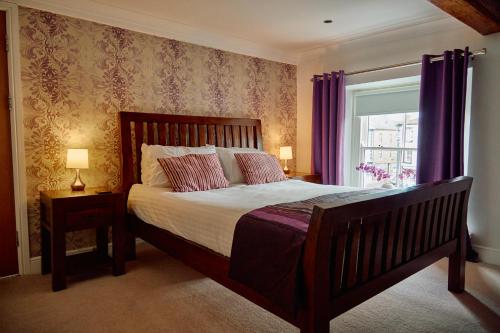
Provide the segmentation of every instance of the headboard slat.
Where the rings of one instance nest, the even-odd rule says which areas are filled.
[[[123,190],[128,192],[133,184],[141,181],[141,169],[140,162],[142,157],[141,150],[142,143],[178,146],[176,145],[202,146],[206,144],[215,145],[219,147],[248,147],[262,149],[261,121],[257,119],[189,116],[130,112],[120,112],[120,123],[122,162],[122,182]],[[147,133],[144,134],[145,126]]]
[[[247,126],[247,130],[248,146],[250,148],[256,148],[254,137],[254,133],[253,128],[252,126]]]
[[[219,147],[226,147],[224,140],[224,125],[216,125],[216,146]]]
[[[254,139],[255,137],[255,143],[254,147],[260,150],[264,149],[263,148],[263,142],[262,138],[261,127],[259,126],[257,127],[255,127],[255,134]]]
[[[224,125],[225,137],[225,142],[227,147],[233,147],[232,137],[232,133],[231,126],[227,125],[225,127]]]
[[[179,129],[180,135],[180,146],[188,146],[187,139],[187,124],[179,124],[180,130]]]
[[[213,145],[215,145],[215,136],[216,138],[215,131],[215,125],[208,125],[208,144]]]
[[[148,145],[152,145],[155,143],[154,140],[154,123],[152,122],[148,122],[147,125],[147,141]]]
[[[198,128],[199,142],[199,146],[205,146],[207,143],[207,125],[199,125]]]
[[[189,145],[192,146],[199,146],[199,145],[196,139],[196,129],[197,125],[195,124],[190,124],[189,127]]]
[[[161,145],[165,145],[167,144],[166,137],[166,124],[164,123],[159,123],[157,124],[158,128],[158,144]]]
[[[170,138],[169,145],[174,146],[178,145],[177,144],[177,133],[176,124],[172,122],[169,125],[169,134]]]
[[[240,126],[241,134],[241,147],[246,148],[248,147],[247,134],[247,130],[246,126]]]
[[[236,147],[241,147],[240,140],[240,126],[236,125],[233,125],[232,127],[233,141],[233,145]]]

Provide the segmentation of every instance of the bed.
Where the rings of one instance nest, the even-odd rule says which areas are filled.
[[[305,295],[300,307],[293,315],[283,307],[251,288],[229,277],[232,232],[239,216],[259,206],[304,199],[332,192],[352,191],[350,188],[317,185],[294,180],[273,184],[251,185],[234,185],[229,188],[189,194],[171,193],[163,188],[153,189],[140,184],[141,143],[196,147],[210,144],[222,147],[245,147],[262,149],[261,123],[254,119],[206,117],[122,112],[120,116],[122,161],[122,185],[129,197],[127,223],[130,234],[127,244],[129,257],[135,256],[135,237],[139,237],[180,260],[221,284],[294,325],[304,332],[328,332],[330,320],[442,258],[449,256],[448,290],[461,293],[464,288],[465,258],[465,233],[468,200],[472,179],[465,177],[403,189],[378,192],[347,204],[320,204],[314,207],[303,249],[300,264],[303,276],[300,282]],[[285,197],[274,194],[287,193]]]

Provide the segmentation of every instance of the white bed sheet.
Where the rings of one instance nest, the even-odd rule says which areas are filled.
[[[289,180],[287,181],[256,185],[237,184],[224,189],[194,192],[177,193],[165,188],[150,187],[142,184],[135,184],[131,189],[128,201],[128,209],[145,222],[169,231],[188,240],[204,246],[227,257],[230,255],[234,231],[237,222],[242,215],[254,209],[274,204],[304,200],[325,194],[346,192],[356,190],[356,188],[340,186],[320,185],[297,180]]]

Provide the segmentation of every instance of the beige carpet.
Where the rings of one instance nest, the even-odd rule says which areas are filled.
[[[149,246],[144,245],[139,248],[138,260],[128,263],[128,273],[120,277],[111,276],[108,269],[89,275],[70,278],[69,289],[56,293],[50,292],[50,276],[25,276],[0,280],[0,332],[210,332],[299,332],[295,328],[207,278],[176,260]],[[455,295],[447,291],[447,261],[443,260],[417,274],[330,322],[332,332],[500,332],[500,269],[482,264],[467,264],[467,293]]]

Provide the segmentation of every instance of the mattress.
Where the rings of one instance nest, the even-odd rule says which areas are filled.
[[[227,188],[205,191],[177,193],[167,188],[152,187],[141,184],[134,184],[130,191],[128,201],[128,210],[145,222],[166,230],[174,234],[201,245],[225,256],[230,256],[235,226],[241,216],[250,211],[267,205],[304,200],[325,194],[346,192],[356,190],[356,188],[340,186],[320,185],[298,180],[289,180],[280,182],[255,185],[236,184]]]

